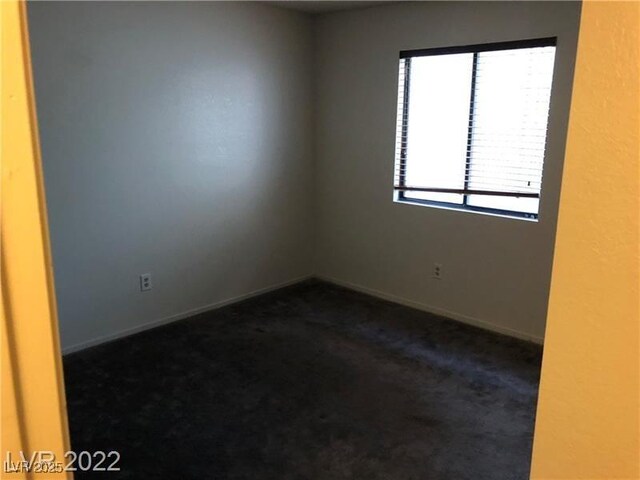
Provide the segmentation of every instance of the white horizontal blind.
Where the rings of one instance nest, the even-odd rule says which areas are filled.
[[[476,62],[475,90],[470,147],[470,160],[467,172],[467,185],[470,190],[497,190],[506,192],[539,194],[541,189],[555,46],[478,53]],[[539,198],[470,195],[468,201],[470,205],[530,213],[538,213]]]
[[[395,189],[407,199],[441,202],[480,209],[492,209],[537,215],[542,176],[555,46],[541,46],[506,48],[502,45],[494,51],[489,46],[480,46],[479,51],[454,49],[453,53],[420,52],[400,59],[398,106],[396,142]]]

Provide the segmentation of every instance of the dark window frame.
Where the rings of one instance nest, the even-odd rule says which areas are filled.
[[[469,121],[467,139],[467,152],[465,162],[465,171],[469,171],[471,164],[471,145],[473,138],[473,119],[477,70],[478,54],[483,52],[557,46],[557,37],[547,37],[543,38],[469,45],[464,46],[446,47],[400,51],[399,58],[404,60],[404,83],[402,119],[402,131],[400,151],[400,162],[399,185],[400,189],[396,188],[397,200],[401,202],[443,207],[459,210],[497,214],[512,217],[531,219],[539,219],[539,213],[531,213],[525,212],[474,206],[468,203],[468,178],[465,174],[464,189],[467,193],[461,193],[463,200],[461,204],[457,203],[412,198],[406,196],[406,191],[400,188],[406,187],[405,177],[407,156],[407,135],[408,125],[411,59],[417,57],[466,53],[473,53],[473,59],[469,113]],[[542,185],[539,192],[535,198],[541,199]],[[546,163],[543,161],[543,170]]]

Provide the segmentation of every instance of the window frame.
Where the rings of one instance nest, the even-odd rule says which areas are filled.
[[[402,127],[399,161],[398,187],[406,187],[405,178],[407,155],[407,133],[409,122],[403,119],[408,118],[410,99],[411,59],[418,57],[469,53],[473,53],[473,58],[467,141],[467,152],[465,160],[465,169],[469,169],[471,165],[471,151],[470,146],[473,134],[473,118],[478,57],[477,53],[543,47],[557,47],[557,36],[541,38],[447,47],[439,47],[423,49],[405,50],[399,52],[399,60],[404,59],[404,87],[402,109]],[[533,213],[485,207],[480,207],[468,204],[469,193],[461,193],[463,199],[461,204],[448,202],[413,198],[405,196],[408,190],[397,189],[394,184],[395,201],[400,202],[439,207],[461,211],[467,211],[499,215],[537,221],[539,219],[540,207],[538,207],[538,213]],[[546,166],[546,148],[542,168],[543,179]],[[542,184],[536,198],[540,201],[542,197]],[[464,184],[464,190],[467,190],[468,179],[465,175]],[[547,142],[548,131],[548,121],[545,139],[545,146]],[[551,94],[553,91],[553,79],[552,77]]]

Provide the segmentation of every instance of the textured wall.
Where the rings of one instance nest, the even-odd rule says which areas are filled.
[[[405,303],[511,334],[541,341],[544,331],[555,228],[580,9],[579,2],[432,2],[408,2],[396,5],[324,15],[317,23],[317,170],[318,252],[316,268],[319,275]],[[399,50],[536,38],[558,35],[558,39],[539,223],[479,214],[396,203],[392,202]],[[433,263],[443,263],[443,280],[432,279]]]
[[[63,346],[82,345],[314,273],[406,303],[525,338],[541,340],[543,336],[579,10],[579,3],[440,3],[395,5],[323,15],[316,21],[314,50],[312,20],[301,14],[269,6],[246,3],[35,3],[30,4],[31,36]],[[540,223],[392,203],[392,190],[398,50],[538,37],[559,36]],[[142,295],[138,289],[138,274],[152,272],[154,289]],[[430,277],[434,261],[444,264],[444,278],[438,282]]]
[[[98,340],[160,320],[311,274],[311,236],[310,201],[312,149],[311,33],[310,19],[299,13],[266,5],[221,2],[129,3],[70,2],[66,3],[35,2],[28,4],[37,101],[63,347],[67,348]],[[153,291],[139,292],[138,274],[153,274]]]
[[[534,446],[532,479],[640,479],[640,246],[640,165],[639,161],[640,105],[640,5],[636,2],[586,2],[583,8],[557,236]]]

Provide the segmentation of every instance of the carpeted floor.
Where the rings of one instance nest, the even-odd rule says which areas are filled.
[[[120,473],[77,473],[75,478],[186,479],[296,479],[475,480],[528,479],[541,348],[317,281],[311,281],[64,357],[64,363],[72,446],[75,451],[117,450],[121,453]]]

